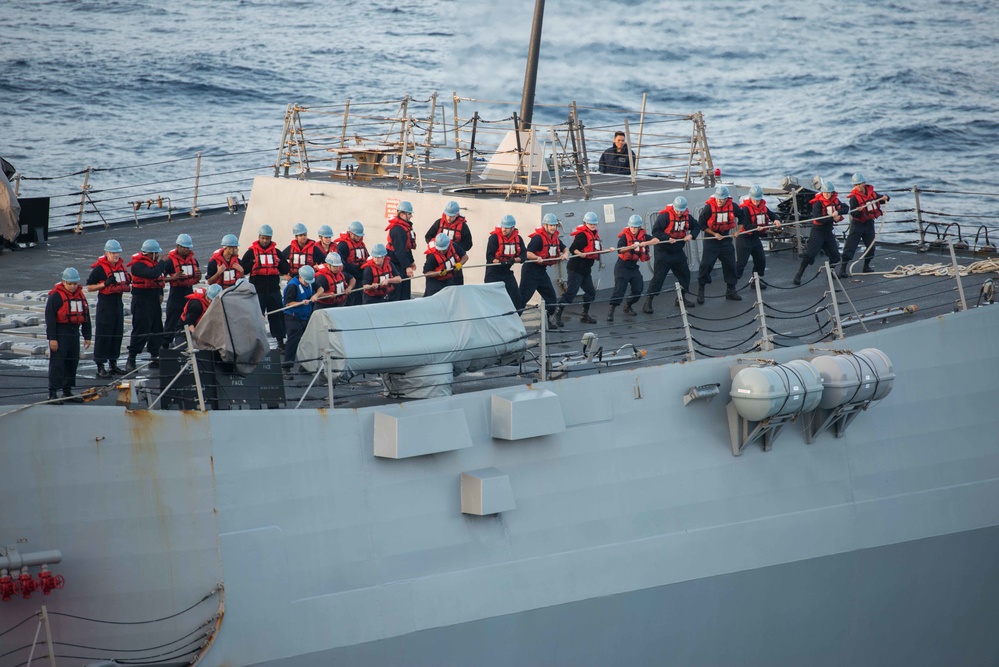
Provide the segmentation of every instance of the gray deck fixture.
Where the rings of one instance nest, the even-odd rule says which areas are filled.
[[[379,412],[374,413],[374,456],[383,458],[401,459],[462,449],[473,446],[464,411],[460,410],[448,410],[436,413],[415,413],[400,416]],[[448,424],[446,439],[441,437],[441,431],[427,428],[428,422],[439,419],[442,424]]]
[[[466,514],[482,516],[500,513],[516,509],[516,505],[508,476],[495,468],[485,468],[461,473],[461,512]]]
[[[491,433],[493,438],[504,440],[518,440],[560,433],[567,430],[558,395],[548,390],[535,390],[519,391],[503,395],[497,393],[491,397]]]

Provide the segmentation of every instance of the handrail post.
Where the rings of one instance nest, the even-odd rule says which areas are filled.
[[[289,103],[286,107],[286,115],[278,150],[278,156],[274,166],[274,177],[278,177],[280,175],[280,171],[282,164],[282,160],[284,156],[291,115],[291,104]],[[285,176],[288,176],[288,168],[286,163],[285,166]]]
[[[687,312],[683,298],[684,297],[682,288],[678,282],[675,285],[680,311],[682,321],[688,348],[688,360],[692,362],[696,360],[696,356],[690,327]]]
[[[461,160],[460,149],[460,137],[458,111],[459,101],[456,91],[452,91],[453,109],[453,120],[454,132],[455,154],[455,158],[458,162]]]
[[[550,126],[550,134],[552,150],[552,165],[556,189],[556,200],[559,204],[561,200],[560,166],[559,166],[558,162],[556,136],[555,133],[554,126]]]
[[[917,250],[924,253],[928,246],[925,241],[925,233],[920,206],[919,191],[918,185],[913,185],[914,206],[915,210],[919,236],[920,241]]]
[[[799,257],[802,249],[801,227],[800,222],[800,215],[797,198],[801,189],[800,187],[792,191],[792,207],[794,218],[795,240],[793,250],[794,257]]]
[[[539,310],[541,323],[540,328],[540,381],[544,382],[548,380],[547,371],[547,327],[548,321],[547,304],[542,303]]]
[[[345,148],[346,140],[346,134],[348,123],[350,103],[350,99],[348,98],[345,103],[344,115],[342,120],[340,142],[340,147],[341,149]],[[342,152],[337,154],[336,171],[340,172],[342,164]]]
[[[948,246],[952,262],[952,265],[959,295],[959,311],[967,311],[967,305],[959,268],[956,257],[953,241],[948,238]]]
[[[760,277],[754,270],[753,277],[753,282],[755,286],[756,296],[759,313],[760,327],[761,334],[760,347],[761,351],[773,351],[774,347],[773,342],[768,330],[760,281]]]
[[[327,377],[328,398],[330,410],[334,408],[334,389],[333,376],[330,361],[330,354],[327,349],[324,353],[324,370]]]
[[[644,134],[644,123],[646,111],[647,99],[647,92],[643,92],[642,99],[642,104],[640,112],[639,121],[638,141],[635,150],[636,153],[635,158],[635,167],[637,170],[637,164],[640,160],[641,156],[641,151]]]
[[[191,361],[199,404],[199,411],[206,412],[203,389],[200,376],[200,371],[190,330],[187,325],[183,325],[183,327],[187,343]]]
[[[636,179],[637,161],[631,147],[632,146],[631,142],[630,129],[628,120],[625,117],[624,122],[624,128],[626,139],[626,147],[629,164],[630,177],[633,196],[637,195],[637,183]]]
[[[582,156],[582,165],[585,178],[584,199],[589,200],[591,196],[592,187],[588,164],[588,159],[585,139],[584,124],[579,120],[576,102],[573,100],[572,105],[573,115],[576,121],[577,130],[579,134],[580,149]]]
[[[824,263],[826,271],[830,296],[833,308],[834,316],[834,328],[837,340],[843,340],[845,337],[840,316],[837,293],[835,288],[833,271],[827,258]]]
[[[200,173],[202,152],[198,150],[196,157],[196,171],[194,183],[194,187],[192,208],[190,212],[190,217],[198,217],[200,214],[197,204],[200,180]]]
[[[403,128],[401,136],[401,145],[399,159],[399,163],[398,190],[402,190],[404,182],[405,175],[406,153],[406,149],[408,141],[410,128],[406,118],[403,118],[401,122]]]
[[[81,197],[78,215],[77,224],[74,229],[74,233],[83,233],[83,216],[89,188],[89,180],[92,168],[91,166],[88,166],[85,171],[85,176],[83,185],[81,187]]]
[[[479,115],[477,111],[475,111],[472,120],[472,124],[471,137],[469,147],[467,165],[465,177],[465,183],[470,185],[470,179],[473,168],[474,157],[477,126],[479,119]],[[458,153],[460,158],[460,151],[458,151],[456,142],[456,153]],[[457,135],[457,128],[456,130],[456,137]]]
[[[56,667],[55,655],[54,651],[50,625],[46,605],[41,605],[41,622],[44,626],[45,632],[45,636],[50,667]]]
[[[19,188],[21,180],[21,173],[16,173],[14,177],[14,185],[13,183],[15,197],[19,196]]]
[[[433,128],[435,121],[435,117],[437,104],[437,91],[434,91],[431,98],[430,114],[426,137],[426,144],[424,154],[424,163],[429,165],[429,161],[431,149]]]

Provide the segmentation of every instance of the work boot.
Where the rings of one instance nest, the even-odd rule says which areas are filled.
[[[759,278],[759,289],[762,290],[766,290],[768,286],[766,282],[762,279],[762,275],[760,275]]]
[[[652,295],[648,295],[641,311],[646,314],[653,314],[654,312],[652,306],[653,301],[654,297]]]
[[[597,323],[596,319],[592,318],[589,314],[589,304],[583,305],[583,310],[580,318],[580,322],[586,324],[593,324]]]
[[[608,314],[606,319],[607,323],[614,323],[614,314],[617,306],[611,303]]]
[[[156,357],[152,357],[150,362],[149,363],[149,368],[156,369],[160,368],[160,363],[159,358],[157,355]]]
[[[689,309],[695,306],[694,302],[690,301],[685,294],[682,298],[683,304],[685,308]],[[675,304],[678,308],[680,304],[680,297],[675,298]]]
[[[562,314],[564,310],[564,306],[559,306],[556,311],[554,316],[556,325],[559,329],[564,328],[564,323],[562,319]]]
[[[849,277],[847,262],[845,261],[841,263],[837,276],[841,279],[845,279]]]
[[[705,298],[704,291],[705,293],[705,284],[699,284],[696,299],[697,304],[704,304]]]
[[[549,329],[556,329],[559,327],[559,323],[554,314],[547,315],[547,320]]]
[[[865,261],[864,265],[863,266],[863,272],[866,273],[871,273],[873,270],[869,261]]]
[[[728,285],[725,295],[726,300],[741,301],[742,297],[737,293],[734,285]]]
[[[625,302],[622,311],[624,315],[629,316],[635,316],[636,314],[632,307],[632,302]]]
[[[103,363],[97,363],[96,377],[102,379],[107,379],[111,377],[111,373],[106,369]]]
[[[795,286],[800,286],[801,284],[802,278],[806,265],[802,264],[799,268],[792,281]]]
[[[73,394],[70,388],[63,388],[62,392],[63,396],[63,403],[69,402],[74,403],[83,403],[84,401],[82,397]]]
[[[112,375],[124,375],[126,372],[118,366],[116,360],[110,360],[109,373]]]
[[[48,400],[51,401],[53,405],[59,405],[63,403],[59,398],[57,391],[53,390],[49,390]]]
[[[127,358],[125,370],[127,374],[127,372],[136,371],[136,358],[135,354],[129,354]]]

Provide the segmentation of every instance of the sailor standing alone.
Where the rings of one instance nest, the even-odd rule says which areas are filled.
[[[61,274],[61,282],[57,283],[49,293],[45,310],[46,333],[49,349],[49,400],[58,399],[58,390],[62,391],[63,401],[82,403],[83,399],[73,394],[71,388],[75,386],[76,374],[80,356],[80,342],[81,328],[85,350],[90,348],[92,331],[89,307],[83,292],[79,287],[80,276],[76,268],[66,268]]]

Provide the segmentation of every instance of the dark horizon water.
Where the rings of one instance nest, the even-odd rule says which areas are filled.
[[[244,154],[235,162],[268,173],[287,103],[319,104],[440,94],[515,101],[520,97],[533,7],[532,0],[469,3],[435,0],[327,4],[316,0],[209,3],[180,0],[165,5],[147,0],[31,0],[5,5],[0,30],[4,66],[0,84],[0,112],[5,130],[0,150],[27,177],[58,177],[92,166],[106,168],[178,160],[161,166],[164,176],[193,173],[193,153]],[[644,91],[654,112],[704,112],[714,160],[726,179],[775,186],[786,173],[806,182],[819,173],[848,191],[850,173],[862,170],[880,190],[919,187],[991,193],[999,149],[999,11],[983,0],[926,0],[880,4],[849,0],[835,5],[783,2],[616,1],[548,0],[537,102],[638,107]],[[79,176],[57,180],[21,182],[22,195],[79,192]],[[536,112],[538,122],[564,119],[561,110]],[[942,201],[960,207],[958,195]]]

